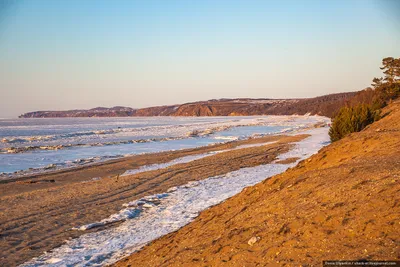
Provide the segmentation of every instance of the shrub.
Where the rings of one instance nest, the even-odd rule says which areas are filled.
[[[357,132],[363,129],[369,124],[380,118],[378,111],[373,111],[370,105],[360,104],[353,107],[346,106],[341,108],[338,113],[333,120],[332,126],[329,131],[329,135],[332,142],[339,140],[344,137],[353,132]]]
[[[374,78],[372,86],[374,88],[369,88],[358,93],[347,103],[347,106],[341,108],[337,114],[333,119],[332,125],[329,131],[329,134],[332,142],[340,139],[353,132],[357,132],[362,130],[369,124],[379,119],[381,109],[394,99],[400,97],[400,58],[395,58],[390,57],[382,59],[382,69],[385,77],[378,78]]]

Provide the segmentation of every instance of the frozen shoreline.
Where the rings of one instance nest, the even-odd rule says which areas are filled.
[[[247,145],[240,145],[236,147],[231,149],[221,150],[205,153],[182,157],[173,160],[169,162],[158,164],[146,165],[136,169],[130,170],[128,170],[120,176],[124,176],[131,175],[147,171],[155,170],[169,167],[178,164],[186,163],[206,157],[220,153],[236,150],[238,149],[254,147],[263,146],[275,143],[276,142],[267,142],[265,143],[259,143]]]
[[[253,185],[271,176],[282,172],[296,163],[286,165],[273,163],[250,168],[245,168],[222,175],[208,178],[197,182],[190,182],[185,185],[170,189],[166,193],[148,197],[126,204],[123,210],[114,216],[127,215],[128,219],[117,227],[93,233],[85,234],[76,239],[69,241],[64,245],[21,266],[39,266],[43,265],[60,266],[71,264],[78,266],[99,266],[112,263],[124,256],[136,251],[149,242],[161,236],[176,230],[193,220],[202,210],[217,204],[238,193],[245,187]],[[287,153],[280,155],[278,160],[297,157],[304,159],[315,153],[329,142],[326,128],[318,128],[303,132],[311,134],[311,136],[297,143],[296,147]]]
[[[32,175],[38,175],[56,171],[70,169],[75,167],[86,166],[111,160],[136,155],[169,151],[173,151],[190,148],[196,148],[204,146],[225,143],[233,141],[270,135],[294,133],[298,131],[309,127],[317,123],[326,123],[329,119],[324,117],[314,116],[270,116],[267,127],[276,127],[276,125],[281,125],[277,129],[270,132],[253,134],[245,130],[251,126],[243,126],[242,122],[233,121],[236,126],[219,126],[210,132],[209,127],[201,131],[195,130],[185,134],[187,137],[166,138],[148,143],[120,141],[125,145],[83,146],[77,155],[85,156],[76,158],[75,149],[67,149],[11,154],[0,154],[0,160],[3,158],[12,162],[16,162],[23,160],[27,167],[21,170],[17,170],[13,172],[5,172],[0,169],[0,180],[6,180],[25,177]],[[251,123],[257,123],[258,118],[251,118]],[[41,167],[28,167],[39,165]]]

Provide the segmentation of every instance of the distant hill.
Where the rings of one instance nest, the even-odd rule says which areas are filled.
[[[231,99],[217,99],[188,103],[177,105],[160,106],[137,109],[119,106],[110,108],[99,107],[87,110],[48,111],[36,111],[23,114],[19,118],[44,118],[67,117],[118,117],[151,116],[239,116],[262,115],[291,115],[295,114],[302,115],[309,113],[331,117],[336,111],[354,96],[358,92],[350,92],[348,93],[342,93],[326,95],[312,98],[290,99],[253,99],[249,98]]]

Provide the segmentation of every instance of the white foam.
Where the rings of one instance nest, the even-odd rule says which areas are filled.
[[[238,193],[245,187],[253,185],[271,176],[278,174],[295,165],[298,162],[286,165],[282,164],[268,164],[250,168],[245,168],[219,176],[209,178],[199,181],[191,182],[186,185],[172,188],[166,193],[159,195],[151,196],[135,201],[126,204],[124,209],[116,215],[127,214],[125,221],[117,227],[97,232],[85,234],[76,239],[70,241],[58,248],[20,266],[101,266],[112,263],[138,250],[151,241],[174,231],[191,222],[200,212],[209,207],[217,204]],[[289,152],[281,155],[280,160],[292,157],[298,157],[304,159],[312,155],[329,142],[328,131],[327,127],[306,131],[312,136],[297,143],[296,147]],[[135,215],[130,217],[129,212]]]

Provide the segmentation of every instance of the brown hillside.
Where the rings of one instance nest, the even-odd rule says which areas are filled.
[[[284,173],[245,190],[221,204],[202,212],[195,221],[176,232],[163,237],[147,246],[141,251],[115,264],[119,266],[319,266],[323,260],[355,259],[394,260],[400,257],[400,101],[388,106],[384,111],[387,115],[361,132],[353,134],[324,148],[317,154]]]
[[[333,94],[311,98],[297,99],[251,99],[247,98],[235,99],[225,99],[202,101],[177,105],[151,107],[139,109],[135,109],[124,107],[102,108],[98,108],[87,110],[47,111],[36,111],[23,114],[19,117],[27,118],[64,117],[115,117],[138,116],[238,116],[261,115],[288,115],[297,114],[302,115],[308,113],[321,115],[330,117],[341,107],[357,93],[355,92],[343,93]]]

